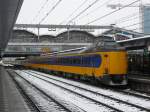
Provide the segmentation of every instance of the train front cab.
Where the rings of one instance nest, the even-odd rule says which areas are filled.
[[[107,85],[115,86],[118,85],[127,85],[127,53],[124,51],[117,51],[115,52],[108,52],[104,54],[102,58],[103,58],[103,66],[102,64],[103,70],[103,75],[101,75],[99,79],[100,79],[101,82]]]

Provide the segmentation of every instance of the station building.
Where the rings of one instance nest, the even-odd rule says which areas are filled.
[[[47,34],[38,36],[34,33],[30,31],[24,30],[20,30],[13,30],[13,34],[11,39],[8,41],[11,43],[44,43],[42,44],[50,43],[54,44],[50,46],[12,46],[8,46],[6,50],[6,52],[45,52],[45,51],[49,52],[65,50],[72,49],[89,46],[89,45],[94,44],[101,41],[108,40],[116,40],[116,41],[120,40],[124,40],[136,37],[140,37],[142,34],[135,32],[128,31],[124,30],[115,30],[115,37],[114,34],[114,30],[109,30],[97,36],[85,31],[77,30],[69,30],[61,33],[57,35],[56,36]],[[60,45],[55,45],[55,43],[58,44],[60,43]]]

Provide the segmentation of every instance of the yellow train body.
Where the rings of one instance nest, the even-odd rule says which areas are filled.
[[[79,54],[63,55],[66,56],[87,56],[96,55],[100,56],[101,59],[99,60],[101,61],[99,66],[97,67],[89,67],[79,66],[57,65],[45,63],[35,63],[29,62],[24,64],[24,66],[30,67],[33,68],[38,68],[53,71],[58,71],[66,73],[78,74],[83,76],[94,77],[98,79],[102,79],[104,78],[104,84],[106,80],[107,81],[108,76],[110,81],[111,79],[111,77],[116,77],[118,76],[122,78],[121,81],[121,82],[114,84],[115,83],[111,81],[107,82],[106,83],[110,85],[125,85],[127,84],[126,80],[127,68],[127,55],[126,51],[108,51],[106,52],[87,53]],[[107,76],[107,78],[105,78],[103,77]],[[62,55],[61,57],[63,57]]]

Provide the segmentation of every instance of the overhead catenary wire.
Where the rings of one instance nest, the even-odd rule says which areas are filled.
[[[147,20],[140,22],[135,23],[131,25],[125,26],[122,28],[128,28],[129,30],[130,27],[142,24],[145,22],[150,22],[150,19],[147,19]],[[140,29],[138,30],[142,29],[143,31],[143,28],[150,28],[150,26],[141,26],[143,27],[139,27],[132,29],[130,29],[134,31]]]
[[[138,22],[127,26],[122,27],[125,28],[126,28],[134,26],[140,24],[142,22]]]
[[[134,20],[139,19],[139,16],[134,16],[134,18],[130,18],[123,21],[118,22],[114,22],[117,24],[121,24],[127,22],[133,21]]]
[[[75,12],[80,9],[84,4],[87,4],[85,3],[89,0],[84,0],[72,13],[65,19],[59,24],[61,25],[62,24],[67,20],[75,14],[73,13],[77,13]]]
[[[136,27],[137,28],[131,29],[132,31],[143,30],[143,29],[143,27]],[[150,26],[148,26],[144,27],[144,28],[150,28]],[[143,33],[143,32],[142,31],[142,33]]]
[[[137,0],[133,2],[120,8],[113,11],[104,15],[93,20],[85,24],[88,25],[95,22],[100,20],[108,16],[112,15],[112,14],[117,12],[125,8],[126,8],[131,5],[135,3],[140,1],[141,0]]]
[[[129,27],[141,24],[145,22],[150,22],[150,19],[147,19],[147,20],[140,22],[135,23],[127,26],[122,27],[124,28],[129,28]]]
[[[47,17],[48,17],[51,12],[55,10],[56,7],[60,4],[62,0],[61,0],[57,1],[57,2],[46,14],[39,22],[40,25]]]
[[[140,12],[135,12],[137,13],[133,13],[123,17],[118,19],[118,20],[115,21],[120,21],[118,22],[125,20],[129,18],[131,18],[138,15],[136,14]]]
[[[96,0],[89,5],[87,6],[89,7],[87,7],[83,10],[76,16],[66,23],[68,24],[73,21],[73,20],[77,18],[86,11],[98,2],[100,0]],[[74,13],[82,6],[89,0],[85,0],[72,14],[67,18],[69,19],[73,14]],[[62,23],[63,22],[59,23],[62,24]],[[65,21],[65,20],[64,19],[64,21]]]
[[[79,16],[85,12],[94,5],[99,1],[101,0],[96,0],[93,2],[89,5],[87,5],[89,6],[84,9],[78,14],[70,20],[69,20],[67,24],[68,24],[79,17]]]
[[[136,17],[137,15],[139,17],[138,13],[140,12],[135,12],[137,13],[133,13],[124,17],[120,18],[117,20],[115,20],[116,23],[120,23],[125,21],[129,21],[128,20]]]
[[[31,23],[35,21],[40,14],[43,9],[44,9],[47,4],[49,0],[46,0],[41,7],[31,22]]]
[[[82,16],[78,19],[80,20],[84,18],[98,10],[103,7],[107,4],[113,0],[109,0],[105,2],[96,8],[91,11],[85,15]]]
[[[87,4],[85,3],[89,0],[84,0],[72,13],[65,19],[61,22],[58,24],[61,25],[64,23],[65,23],[66,19],[67,20],[75,14],[73,13],[77,13],[75,12],[80,9],[84,4]],[[60,29],[56,32],[58,33],[60,30]]]

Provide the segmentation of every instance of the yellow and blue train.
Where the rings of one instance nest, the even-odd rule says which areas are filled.
[[[127,73],[127,55],[126,51],[122,50],[117,50],[114,49],[110,50],[102,50],[94,52],[89,52],[68,54],[57,54],[48,56],[44,56],[31,58],[27,60],[23,61],[22,65],[28,67],[36,69],[41,69],[59,73],[63,75],[69,75],[83,77],[87,77],[92,79],[96,79],[101,82],[108,85],[126,85],[127,83],[126,77]]]

